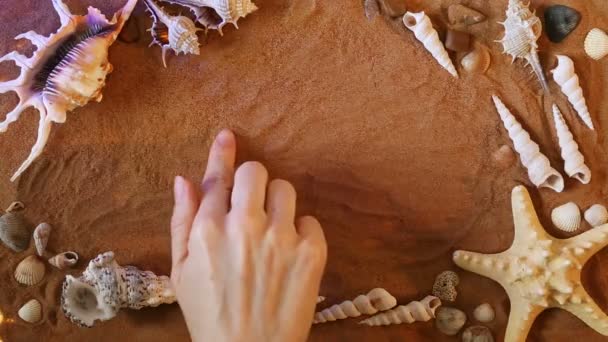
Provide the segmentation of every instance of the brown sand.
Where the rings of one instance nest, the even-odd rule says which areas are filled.
[[[608,59],[593,61],[582,53],[583,37],[593,27],[608,28],[608,4],[605,0],[561,1],[578,9],[584,17],[578,29],[561,44],[551,44],[544,35],[540,42],[542,60],[548,71],[555,53],[566,53],[574,59],[597,130],[593,132],[585,128],[552,81],[549,85],[594,173],[591,185],[584,186],[568,178],[564,194],[532,188],[519,162],[505,169],[494,163],[491,156],[502,144],[510,144],[489,97],[493,92],[501,95],[558,169],[563,170],[550,115],[551,98],[542,96],[534,76],[518,62],[513,66],[494,41],[503,31],[496,21],[502,19],[507,0],[463,0],[487,14],[489,19],[472,30],[476,37],[491,48],[493,61],[488,74],[455,79],[437,65],[410,33],[398,33],[380,18],[368,23],[359,0],[257,0],[261,10],[240,22],[240,30],[226,27],[224,38],[212,32],[202,47],[201,56],[169,56],[167,70],[162,67],[159,47],[147,48],[150,37],[142,31],[150,25],[140,3],[135,15],[142,39],[134,43],[116,42],[109,55],[115,69],[108,79],[103,101],[71,112],[65,125],[55,125],[45,152],[14,185],[8,179],[28,153],[35,138],[37,114],[31,109],[0,138],[0,204],[4,209],[14,198],[26,202],[29,221],[48,221],[55,227],[48,247],[54,251],[75,250],[83,257],[76,274],[98,253],[114,249],[119,261],[166,274],[170,271],[169,219],[172,206],[171,186],[174,175],[181,174],[194,179],[201,177],[209,144],[220,128],[233,128],[239,136],[239,161],[256,159],[266,163],[272,176],[293,180],[299,193],[299,212],[316,215],[323,222],[329,245],[329,261],[321,289],[329,305],[379,286],[389,289],[402,303],[421,298],[430,291],[435,274],[446,269],[458,270],[451,262],[451,252],[457,248],[496,253],[510,246],[513,234],[509,191],[518,183],[527,184],[548,232],[561,236],[549,223],[550,208],[572,199],[584,209],[594,203],[606,203],[606,131],[608,127]],[[0,326],[3,341],[188,341],[188,333],[177,304],[141,311],[121,311],[117,318],[88,329],[77,328],[64,317],[57,305],[63,273],[52,269],[41,285],[23,289],[10,276],[17,262],[34,250],[16,254],[1,246],[0,311],[17,322]],[[365,328],[351,320],[313,327],[312,341],[349,341],[458,340],[440,335],[431,322],[380,328]],[[11,37],[31,29],[47,35],[60,24],[49,1],[4,0],[0,6],[0,55],[21,45]],[[488,301],[497,309],[497,319],[489,325],[499,341],[503,339],[509,309],[508,297],[496,282],[459,270],[462,279],[456,306],[470,314],[477,304]],[[565,311],[546,311],[534,324],[529,341],[599,341],[605,338]],[[584,284],[601,307],[608,310],[608,250],[601,251],[585,268]],[[395,12],[406,8],[427,11],[441,32],[445,32],[445,8],[456,1],[394,1]],[[44,301],[44,322],[32,327],[15,318],[18,307],[32,296]],[[66,3],[79,14],[91,3],[109,15],[125,1],[71,1]],[[5,113],[17,103],[14,94],[1,96],[0,113]],[[16,76],[13,64],[0,64],[1,79]]]

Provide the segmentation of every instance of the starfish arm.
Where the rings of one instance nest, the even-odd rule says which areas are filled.
[[[521,295],[512,291],[507,291],[510,301],[510,311],[509,318],[505,334],[504,342],[525,342],[528,334],[536,318],[545,308],[530,303]]]
[[[507,274],[504,270],[508,267],[508,264],[506,258],[503,253],[493,254],[484,254],[460,250],[453,253],[453,260],[455,264],[464,269],[491,279],[503,285],[508,283]]]
[[[581,267],[595,254],[603,248],[608,245],[608,224],[599,226],[585,232],[569,239],[564,242],[564,252],[572,252],[574,258],[579,262]]]
[[[546,233],[539,220],[528,192],[525,187],[520,185],[516,187],[512,190],[512,208],[515,232],[514,233],[514,237],[513,246],[528,246],[530,242],[541,240],[548,240],[552,238]]]
[[[559,306],[561,308],[570,312],[576,316],[597,332],[608,337],[608,317],[581,286],[570,297],[567,302]]]

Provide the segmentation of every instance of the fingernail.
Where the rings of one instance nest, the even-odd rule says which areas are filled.
[[[234,135],[231,131],[227,129],[223,129],[218,135],[216,139],[220,146],[226,147],[231,146],[234,140]]]
[[[183,177],[179,176],[176,176],[174,182],[174,193],[176,201],[180,199],[183,195],[184,191],[184,181]]]

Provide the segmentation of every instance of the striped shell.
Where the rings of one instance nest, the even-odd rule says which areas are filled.
[[[18,264],[16,269],[14,273],[14,277],[18,283],[23,285],[30,286],[38,284],[44,277],[45,273],[45,265],[36,255],[32,255],[27,257]]]
[[[23,320],[29,323],[33,324],[39,322],[42,318],[42,307],[40,302],[36,299],[32,299],[22,306],[18,311],[18,316]]]
[[[42,257],[46,249],[52,228],[48,223],[40,223],[36,228],[33,235],[36,249],[38,255]]]
[[[584,49],[588,56],[596,60],[599,60],[608,55],[608,34],[605,32],[597,28],[593,28],[588,34],[585,40],[584,45]]]
[[[585,219],[592,227],[596,227],[604,224],[608,222],[608,211],[605,206],[599,204],[595,204],[586,210],[584,214]]]
[[[53,266],[59,269],[64,269],[72,267],[78,262],[79,258],[78,254],[69,250],[68,252],[64,252],[56,255],[49,259],[48,262]]]
[[[581,220],[581,215],[580,210],[576,204],[572,202],[567,203],[553,209],[551,214],[551,218],[554,225],[559,229],[566,232],[573,232],[577,230],[580,226]]]
[[[6,214],[0,217],[0,240],[11,249],[16,252],[24,251],[28,247],[30,239],[30,232],[27,225],[20,212],[20,210],[25,206],[20,202],[15,202],[6,210]]]

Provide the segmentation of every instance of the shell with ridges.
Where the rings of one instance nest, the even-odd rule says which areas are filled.
[[[52,228],[48,223],[40,223],[36,228],[33,235],[36,249],[38,255],[42,257],[46,249]]]
[[[584,157],[579,150],[578,145],[574,140],[573,136],[568,127],[557,105],[553,104],[553,112],[555,125],[562,158],[564,161],[564,169],[569,176],[578,180],[584,184],[588,184],[591,179],[591,172],[588,166],[585,164]]]
[[[573,232],[577,230],[580,226],[581,220],[581,215],[579,207],[573,202],[569,202],[553,209],[551,213],[551,219],[554,225],[559,229],[566,232]]]
[[[167,2],[188,7],[196,16],[198,22],[208,29],[216,29],[222,35],[222,27],[229,23],[238,28],[237,20],[259,9],[251,0],[167,0]]]
[[[38,284],[44,277],[45,273],[45,264],[34,255],[31,255],[22,260],[17,266],[14,273],[14,277],[18,283],[23,285],[30,286]]]
[[[608,55],[608,34],[598,28],[594,28],[588,33],[584,42],[584,48],[587,55],[595,60],[599,60]]]
[[[605,206],[598,204],[593,205],[585,211],[584,216],[585,220],[593,227],[596,227],[604,224],[608,222],[608,211]]]
[[[68,251],[69,252],[64,252],[51,257],[48,261],[51,265],[59,269],[66,269],[74,266],[78,262],[79,258],[78,254],[76,252]]]
[[[563,94],[566,95],[569,101],[577,112],[579,116],[588,127],[593,130],[594,128],[593,124],[583,93],[582,89],[579,83],[579,79],[574,69],[574,63],[570,58],[564,55],[557,55],[558,64],[556,68],[551,71],[556,82],[560,87]]]
[[[38,322],[42,319],[42,307],[40,302],[36,299],[32,299],[23,305],[18,311],[18,316],[23,320],[29,323],[34,324]]]
[[[488,69],[490,65],[491,61],[490,54],[487,47],[480,43],[476,43],[472,51],[468,53],[462,58],[460,63],[464,70],[470,73],[475,72],[485,73]]]
[[[20,202],[13,202],[6,211],[6,213],[0,217],[0,240],[9,248],[16,252],[24,251],[28,247],[30,239],[30,233],[26,221],[24,220],[20,211],[24,208],[23,204]]]
[[[413,301],[405,305],[401,305],[391,310],[384,312],[378,314],[358,323],[370,326],[377,326],[397,324],[407,323],[410,324],[416,322],[425,322],[435,317],[435,310],[441,305],[441,301],[439,298],[432,296],[428,296],[420,301]]]
[[[455,77],[459,76],[445,48],[439,38],[437,32],[433,27],[429,17],[423,12],[414,13],[410,12],[406,12],[403,17],[403,22],[406,27],[413,32],[415,36],[433,56],[442,67],[446,69],[449,73]]]
[[[357,317],[363,314],[370,315],[393,308],[397,303],[396,299],[387,290],[380,288],[375,288],[365,295],[361,295],[357,297],[352,301],[345,301],[339,304],[334,305],[320,312],[315,313],[313,322],[314,324],[343,319],[350,317]]]

